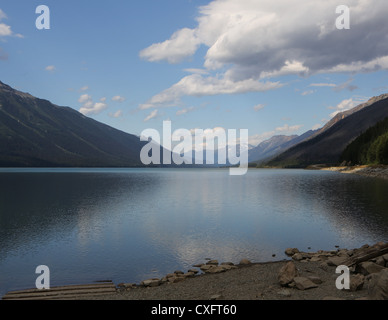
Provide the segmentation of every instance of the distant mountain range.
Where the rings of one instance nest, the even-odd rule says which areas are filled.
[[[140,160],[140,151],[148,142],[142,142],[138,136],[123,132],[89,118],[69,107],[62,107],[55,105],[50,102],[16,90],[0,81],[0,167],[133,167],[144,166]],[[388,117],[388,93],[378,97],[374,97],[367,102],[345,112],[338,114],[323,127],[315,131],[311,130],[299,136],[274,136],[255,147],[249,146],[248,150],[240,150],[248,153],[250,166],[293,167],[304,167],[314,164],[338,164],[342,154],[349,144],[371,127]],[[218,162],[219,151],[214,153],[216,166]],[[197,155],[193,151],[193,158]]]
[[[140,141],[139,137],[118,130],[87,117],[69,107],[59,107],[46,100],[35,98],[29,94],[20,92],[1,82],[0,83],[0,167],[122,167],[141,166],[140,152],[145,143]]]

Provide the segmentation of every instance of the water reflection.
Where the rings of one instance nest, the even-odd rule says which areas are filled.
[[[187,269],[206,258],[237,262],[244,257],[258,261],[272,260],[272,253],[280,260],[286,247],[321,249],[333,249],[335,245],[353,247],[388,239],[388,200],[385,196],[388,192],[388,182],[379,180],[327,172],[295,170],[252,170],[246,176],[230,177],[227,170],[130,169],[126,170],[62,171],[38,172],[0,173],[0,294],[9,290],[30,287],[35,283],[34,271],[37,265],[47,264],[52,272],[52,285],[73,284],[109,279],[115,282],[137,282],[146,278],[163,275],[177,269]]]

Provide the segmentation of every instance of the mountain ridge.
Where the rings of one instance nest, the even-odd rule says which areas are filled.
[[[315,164],[326,164],[335,165],[339,163],[341,154],[349,144],[366,130],[374,125],[382,119],[388,116],[388,94],[384,94],[371,98],[365,103],[359,105],[354,108],[343,113],[338,114],[336,119],[322,128],[317,134],[312,136],[306,140],[292,147],[281,154],[273,158],[266,163],[267,166],[288,167],[305,167]]]

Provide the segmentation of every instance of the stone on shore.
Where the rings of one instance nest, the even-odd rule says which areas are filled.
[[[299,253],[299,250],[296,248],[288,248],[285,250],[285,254],[288,256],[292,256],[297,253]]]
[[[295,277],[294,280],[294,282],[296,286],[299,290],[306,290],[319,287],[318,286],[318,285],[314,283],[309,279],[305,277]]]
[[[350,276],[350,291],[354,292],[355,291],[360,290],[363,288],[364,282],[365,277],[361,274],[357,274]]]
[[[247,259],[242,259],[239,264],[242,265],[247,265],[251,264],[251,261]]]
[[[160,279],[158,279],[154,278],[156,279],[151,279],[142,281],[141,285],[145,286],[146,287],[156,287],[160,285],[161,283]]]
[[[359,264],[356,269],[357,273],[360,273],[366,276],[370,274],[377,273],[386,268],[382,266],[370,261],[366,261]]]
[[[278,277],[278,280],[281,286],[286,286],[291,283],[294,279],[294,278],[298,276],[298,273],[295,265],[293,261],[290,261],[280,269]]]
[[[373,274],[369,283],[368,292],[368,298],[371,300],[388,300],[388,269],[384,269],[378,273]]]

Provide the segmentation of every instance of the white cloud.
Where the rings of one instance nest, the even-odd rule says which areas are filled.
[[[8,25],[4,23],[0,23],[0,37],[5,37],[14,36],[20,38],[24,38],[24,36],[18,33],[16,34],[15,35],[11,29],[11,26]],[[0,21],[8,18],[4,11],[3,12],[0,8]]]
[[[116,97],[115,95],[112,99],[112,101],[119,102],[124,102],[125,100],[125,98],[118,95]]]
[[[177,111],[176,114],[178,116],[186,114],[191,112],[195,110],[195,107],[187,107],[189,108],[184,108]]]
[[[114,113],[109,113],[109,116],[115,118],[119,118],[123,116],[123,114],[122,110],[119,110]]]
[[[156,117],[157,117],[158,113],[158,110],[156,109],[152,111],[144,120],[144,122],[146,122]]]
[[[89,86],[84,86],[80,88],[80,91],[85,91],[89,90]]]
[[[187,57],[193,55],[197,49],[200,43],[199,39],[195,35],[195,30],[185,28],[179,30],[174,33],[170,39],[165,41],[161,43],[154,44],[140,52],[140,57],[152,62],[166,60],[170,63],[179,63]]]
[[[186,72],[195,74],[206,75],[210,73],[205,69],[193,68],[192,68],[188,68],[183,70]]]
[[[311,87],[337,87],[337,85],[332,83],[314,83],[309,85]]]
[[[335,9],[338,5],[338,0],[313,0],[309,1],[299,0],[256,1],[252,0],[214,0],[199,8],[196,25],[193,29],[184,28],[176,31],[170,39],[152,45],[140,52],[140,56],[149,61],[166,61],[170,63],[177,63],[197,53],[200,46],[208,48],[204,57],[204,66],[209,74],[199,72],[184,78],[175,85],[151,99],[148,103],[150,108],[165,100],[171,102],[183,95],[205,95],[268,90],[259,84],[259,80],[290,75],[308,76],[319,73],[349,73],[372,72],[379,70],[388,70],[388,20],[386,16],[386,0],[373,0],[373,6],[370,0],[345,0],[340,3],[349,6],[351,14],[351,30],[337,30],[335,24],[337,17]],[[239,89],[225,89],[225,81],[238,85]],[[354,90],[354,85],[345,89]]]
[[[51,72],[55,71],[56,69],[56,67],[54,65],[50,65],[46,67],[45,70]]]
[[[208,96],[222,94],[233,94],[251,92],[259,92],[279,88],[283,85],[278,82],[263,82],[252,79],[245,79],[238,82],[226,77],[204,77],[198,74],[193,74],[185,77],[171,87],[154,96],[148,101],[138,107],[142,110],[162,106],[174,106],[180,103],[180,98],[184,96]]]
[[[331,109],[335,110],[334,112],[330,114],[331,119],[332,118],[334,117],[339,113],[344,112],[354,108],[355,107],[367,101],[367,98],[359,97],[352,97],[352,98],[341,101],[337,106],[333,107],[329,107],[329,109]]]
[[[90,95],[86,94],[82,94],[84,95],[81,95],[78,101],[78,102],[82,104],[82,106],[79,111],[81,113],[85,115],[92,115],[99,114],[109,106],[104,102],[107,98],[101,98],[100,101],[102,102],[99,102],[95,103]]]
[[[314,91],[316,90],[309,90],[302,92],[301,95],[304,96],[310,95],[316,92]]]
[[[81,95],[78,101],[79,103],[83,104],[90,100],[92,100],[92,97],[91,96],[87,94],[82,94],[84,95]]]
[[[257,105],[253,107],[254,111],[259,112],[257,111],[261,110],[265,108],[265,105],[264,104],[261,104]]]
[[[3,23],[0,23],[0,36],[2,36],[3,37],[12,35],[13,32],[11,31],[11,27]]]
[[[0,21],[7,18],[7,16],[4,12],[4,10],[3,12],[1,8],[0,10]]]
[[[318,124],[314,125],[311,129],[312,130],[315,131],[313,130],[318,130],[318,129],[322,128],[322,124]]]

